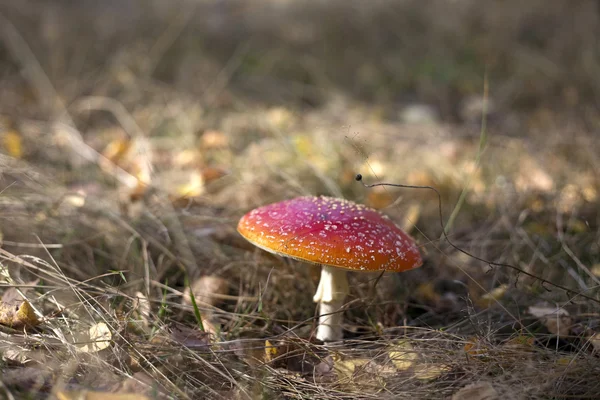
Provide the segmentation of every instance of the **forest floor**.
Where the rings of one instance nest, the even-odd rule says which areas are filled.
[[[426,11],[415,2],[382,1],[377,8],[337,1],[305,7],[292,2],[182,2],[175,8],[157,0],[143,7],[133,0],[99,5],[28,1],[0,6],[0,397],[9,399],[282,398],[450,398],[462,400],[541,398],[598,398],[600,391],[600,153],[597,82],[590,77],[600,66],[600,58],[587,49],[586,33],[600,31],[596,9],[532,1],[520,17],[507,4],[482,11],[474,1],[438,2],[437,12]],[[421,268],[403,273],[349,274],[350,292],[344,311],[344,341],[326,346],[314,338],[317,308],[312,301],[320,268],[263,252],[245,241],[235,230],[240,217],[255,207],[303,195],[325,195],[349,199],[380,210],[416,239],[425,261]],[[550,20],[559,32],[568,32],[588,58],[565,57],[571,47],[561,34],[539,43]],[[381,182],[434,187],[435,191],[392,187],[367,188],[353,178],[360,172],[366,184]]]

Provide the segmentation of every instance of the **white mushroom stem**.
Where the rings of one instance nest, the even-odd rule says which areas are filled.
[[[320,281],[316,292],[313,298],[314,302],[320,304],[319,311],[319,323],[316,335],[317,339],[325,342],[341,340],[343,338],[342,327],[343,314],[340,310],[344,303],[345,299],[349,292],[346,270],[334,267],[322,265]]]

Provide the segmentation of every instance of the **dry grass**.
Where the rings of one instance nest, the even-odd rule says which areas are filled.
[[[561,3],[531,2],[524,11],[501,3],[437,2],[433,12],[413,2],[381,2],[375,7],[337,2],[300,6],[293,2],[228,3],[184,2],[179,9],[157,0],[140,14],[138,2],[93,6],[84,2],[70,6],[30,1],[0,7],[0,140],[0,237],[1,293],[28,299],[43,322],[25,330],[0,325],[0,393],[7,398],[75,398],[77,391],[88,390],[161,398],[439,398],[478,399],[458,392],[470,384],[490,382],[498,398],[594,398],[600,393],[599,324],[600,237],[598,207],[599,173],[595,73],[598,55],[588,36],[599,29],[590,1],[571,8]],[[426,264],[416,271],[378,276],[351,274],[351,292],[345,312],[345,342],[326,347],[313,339],[315,307],[311,300],[319,270],[258,251],[234,231],[240,215],[256,206],[305,194],[345,197],[380,209],[413,234],[425,254]],[[353,179],[360,171],[368,184],[379,181],[435,186],[441,195],[446,219],[463,189],[466,195],[449,235],[454,244],[480,258],[514,267],[572,290],[567,293],[509,268],[485,264],[454,249],[441,236],[437,197],[430,191],[389,188],[367,189]],[[481,97],[484,69],[490,76],[488,139],[479,164],[475,163],[480,133],[481,108],[460,106]],[[430,104],[440,117],[418,124],[403,122],[399,108],[415,102]],[[548,317],[537,315],[531,306],[562,310]],[[207,277],[195,294],[196,308],[185,291]],[[550,23],[560,35],[542,36]]]

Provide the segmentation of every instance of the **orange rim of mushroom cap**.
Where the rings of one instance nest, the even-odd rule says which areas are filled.
[[[410,236],[394,224],[388,217],[369,207],[346,200],[322,196],[318,197],[308,196],[284,201],[257,208],[243,216],[239,222],[237,230],[244,238],[256,246],[269,252],[307,262],[358,271],[385,271],[399,272],[416,268],[422,265],[422,259],[418,247]]]

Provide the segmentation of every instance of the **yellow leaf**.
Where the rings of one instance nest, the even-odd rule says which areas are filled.
[[[117,138],[109,143],[105,148],[102,154],[109,160],[117,165],[121,165],[120,163],[131,147],[131,140],[128,138]]]
[[[15,329],[20,329],[39,325],[40,322],[36,315],[34,310],[31,306],[28,301],[24,301],[18,306],[0,302],[0,323]]]
[[[504,296],[508,288],[508,285],[504,284],[498,287],[493,289],[487,293],[481,296],[481,298],[476,303],[481,307],[487,308],[496,303]]]
[[[3,146],[9,155],[13,157],[18,159],[22,158],[23,154],[23,149],[21,135],[20,137],[19,133],[13,130],[8,130],[10,131],[5,132],[3,136]]]
[[[94,325],[89,329],[88,334],[88,338],[89,342],[78,349],[82,352],[92,353],[100,351],[106,349],[111,344],[112,334],[107,324],[103,322],[99,322]]]
[[[357,369],[363,367],[371,361],[370,359],[360,358],[352,359],[343,360],[339,359],[336,361],[334,361],[334,368],[338,379],[351,378]]]
[[[397,343],[391,346],[388,351],[388,355],[390,359],[396,368],[401,371],[404,371],[412,367],[418,357],[418,355],[412,345],[407,341],[398,341]]]
[[[428,365],[419,365],[415,366],[414,373],[415,378],[419,380],[431,380],[435,379],[439,377],[443,374],[450,371],[452,367],[444,364],[430,364]]]
[[[88,391],[85,390],[81,391],[60,391],[56,393],[56,398],[59,400],[149,400],[148,397],[140,394],[130,393],[114,393],[102,392]]]
[[[265,340],[265,360],[266,362],[270,362],[277,357],[278,353],[277,347],[272,344],[269,340]]]
[[[190,175],[188,181],[182,185],[177,188],[177,195],[181,198],[193,198],[198,197],[204,193],[204,179],[200,171],[193,171]]]

